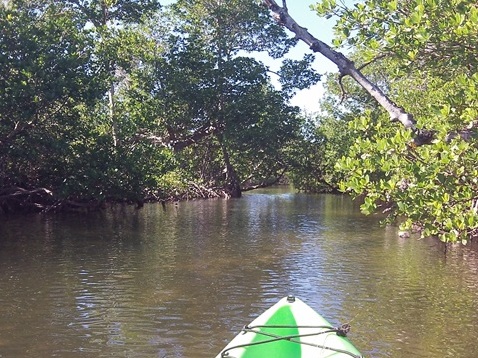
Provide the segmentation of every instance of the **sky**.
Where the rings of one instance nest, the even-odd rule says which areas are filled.
[[[307,28],[309,32],[318,39],[330,45],[333,37],[333,26],[336,21],[332,18],[328,20],[318,17],[315,12],[310,10],[310,5],[317,3],[317,0],[289,0],[287,3],[289,15],[301,26]],[[319,102],[324,92],[321,81],[319,83],[306,90],[299,91],[291,100],[291,104],[299,107],[306,112],[310,113],[320,111]],[[319,73],[324,74],[327,72],[337,72],[337,66],[321,55],[317,53],[313,66]],[[286,56],[287,58],[300,60],[305,53],[313,53],[305,43],[299,42]],[[264,54],[255,56],[258,60],[263,61],[265,65],[269,66],[272,71],[277,71],[280,67],[281,60],[274,61]],[[168,5],[174,2],[174,0],[160,0],[161,5]],[[277,1],[278,5],[282,5],[282,1]]]

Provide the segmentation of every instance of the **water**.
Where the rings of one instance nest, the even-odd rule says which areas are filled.
[[[0,223],[0,357],[214,357],[242,327],[280,298],[290,293],[297,295],[335,324],[351,323],[350,338],[365,355],[371,357],[472,357],[478,349],[475,330],[478,323],[478,253],[474,249],[453,248],[444,255],[444,246],[432,240],[398,239],[395,228],[381,228],[377,218],[363,217],[355,204],[345,197],[328,195],[314,196],[280,190],[246,193],[243,199],[182,202],[175,205],[147,205],[141,210],[125,207],[84,215],[62,215],[51,217],[11,218]]]

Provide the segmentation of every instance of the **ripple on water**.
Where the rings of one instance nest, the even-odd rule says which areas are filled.
[[[143,211],[123,211],[82,218],[63,218],[46,224],[39,221],[14,225],[5,231],[15,233],[6,244],[0,237],[0,353],[6,357],[165,357],[204,358],[214,356],[240,329],[281,297],[290,293],[299,296],[335,324],[348,322],[352,324],[351,340],[369,357],[467,357],[478,348],[473,328],[478,324],[478,257],[473,250],[452,249],[445,257],[441,248],[427,241],[397,239],[392,228],[380,228],[374,219],[362,217],[352,203],[339,196],[247,194],[240,200],[181,203],[163,210],[161,206],[145,206]]]

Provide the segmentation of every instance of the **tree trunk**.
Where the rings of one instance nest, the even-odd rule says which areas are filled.
[[[118,130],[117,126],[115,108],[114,96],[115,96],[114,82],[111,80],[110,84],[110,88],[108,92],[108,96],[109,100],[108,104],[109,110],[109,118],[111,122],[111,128],[113,144],[114,147],[117,147],[117,141],[118,143],[117,134]]]
[[[234,168],[231,164],[229,154],[225,145],[223,141],[223,136],[224,135],[220,134],[217,136],[219,141],[223,155],[225,166],[225,189],[228,194],[233,198],[239,198],[242,196],[242,192],[239,179],[236,172]]]

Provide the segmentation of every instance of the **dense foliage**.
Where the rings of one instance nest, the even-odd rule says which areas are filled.
[[[296,145],[290,147],[289,152],[292,164],[288,176],[295,188],[311,193],[330,192],[338,192],[340,182],[345,178],[344,174],[335,168],[336,163],[344,156],[348,154],[350,148],[354,141],[353,133],[349,129],[350,122],[357,116],[367,103],[360,101],[365,97],[358,87],[354,96],[350,94],[344,101],[341,97],[341,92],[336,75],[329,74],[324,84],[325,93],[321,101],[321,109],[320,113],[307,114],[302,128],[303,134]]]
[[[252,57],[251,52],[266,52],[276,58],[282,57],[295,43],[257,1],[177,1],[173,6],[161,8],[155,0],[67,0],[55,1],[17,0],[1,2],[0,11],[0,211],[43,210],[99,206],[109,200],[135,202],[197,196],[240,196],[243,190],[277,183],[291,165],[286,149],[301,136],[301,120],[297,109],[287,104],[296,88],[304,88],[318,81],[319,76],[309,68],[313,58],[309,54],[301,61],[285,61],[280,74],[281,91],[273,86],[266,66]]]
[[[412,133],[395,123],[391,123],[381,109],[366,107],[355,118],[350,128],[356,140],[348,155],[344,156],[337,168],[347,176],[341,189],[364,197],[363,211],[367,213],[382,211],[388,214],[388,221],[401,220],[403,229],[418,228],[423,236],[435,235],[446,241],[466,241],[478,234],[478,171],[476,165],[478,157],[477,137],[478,103],[477,45],[478,27],[478,8],[475,1],[408,0],[404,2],[373,0],[357,4],[351,9],[328,0],[320,3],[315,8],[321,16],[339,15],[336,45],[344,44],[351,45],[362,64],[375,60],[366,70],[370,76],[384,75],[375,81],[398,103],[414,114],[419,127],[433,129],[434,139],[429,145],[415,146],[411,139]]]
[[[312,115],[302,114],[288,104],[295,91],[316,83],[321,77],[310,68],[314,56],[306,54],[301,62],[284,59],[279,75],[280,90],[273,86],[267,66],[251,55],[256,52],[267,52],[272,58],[282,58],[298,40],[287,35],[282,27],[257,0],[182,0],[162,9],[155,0],[63,0],[59,1],[15,0],[0,3],[0,211],[33,210],[101,205],[108,200],[138,202],[195,196],[240,196],[243,190],[270,185],[287,175],[299,189],[310,191],[347,191],[364,199],[364,213],[385,212],[389,222],[399,220],[404,229],[418,228],[423,236],[435,235],[446,241],[466,241],[478,234],[478,173],[477,164],[478,110],[478,6],[471,0],[417,0],[397,1],[369,0],[350,7],[334,0],[324,0],[313,6],[319,16],[337,16],[335,47],[347,46],[357,67],[391,99],[412,114],[416,123],[407,129],[400,123],[390,122],[390,115],[350,79],[328,76],[321,112]],[[413,140],[415,132],[431,133],[432,140],[425,144]]]

